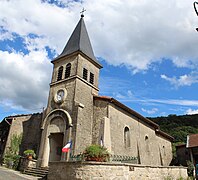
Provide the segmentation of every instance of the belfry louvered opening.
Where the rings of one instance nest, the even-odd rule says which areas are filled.
[[[59,66],[58,72],[57,81],[61,80],[62,78],[63,70],[63,66],[61,66],[60,68]]]
[[[65,74],[65,78],[68,78],[70,76],[71,72],[71,63],[68,63],[66,66]]]

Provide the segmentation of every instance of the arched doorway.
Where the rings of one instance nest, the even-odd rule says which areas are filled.
[[[49,161],[60,161],[61,159],[61,150],[63,146],[64,134],[64,130],[68,130],[65,128],[65,124],[63,119],[59,117],[56,117],[51,120],[49,126],[48,124],[48,129],[49,147]]]
[[[40,147],[38,162],[38,166],[45,167],[49,165],[47,164],[51,161],[55,161],[66,160],[67,155],[63,154],[61,150],[64,145],[70,140],[71,140],[71,133],[72,121],[70,116],[69,113],[64,110],[58,109],[60,110],[55,110],[48,114],[44,120],[43,123],[42,127],[43,129],[41,142]]]
[[[63,140],[64,134],[62,133],[50,133],[49,140],[49,146],[50,146],[49,150],[50,148],[49,152],[50,150],[49,157],[49,162],[52,161],[59,161],[61,160],[61,156],[62,152],[61,150],[63,146]]]

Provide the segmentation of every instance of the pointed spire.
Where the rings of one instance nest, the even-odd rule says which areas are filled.
[[[83,18],[85,16],[82,14],[80,19],[72,34],[67,43],[64,49],[60,55],[56,58],[55,59],[55,60],[61,57],[68,55],[77,51],[80,51],[96,62],[98,64],[101,66],[97,61],[94,55],[93,51],[88,34],[86,28]]]

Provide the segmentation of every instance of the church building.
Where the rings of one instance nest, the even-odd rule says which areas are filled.
[[[112,155],[133,157],[137,157],[139,164],[150,165],[161,165],[165,166],[169,165],[172,159],[172,149],[171,142],[173,138],[167,134],[161,131],[159,126],[150,120],[144,117],[130,108],[113,98],[99,95],[99,90],[98,86],[100,69],[103,67],[95,57],[93,51],[84,21],[84,17],[82,14],[80,19],[65,47],[60,55],[51,61],[53,65],[53,71],[51,80],[47,107],[44,112],[40,114],[11,116],[4,119],[0,124],[1,150],[2,157],[10,143],[9,140],[14,132],[18,134],[23,133],[21,148],[21,153],[26,149],[34,149],[37,154],[37,165],[43,167],[47,167],[49,162],[54,161],[70,161],[70,155],[77,155],[83,152],[88,145],[95,144],[99,144],[105,146]],[[62,147],[66,145],[68,142],[72,142],[72,146],[70,152],[66,154],[61,152]],[[9,127],[7,131],[2,126]]]

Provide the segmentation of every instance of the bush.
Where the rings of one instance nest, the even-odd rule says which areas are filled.
[[[4,162],[8,168],[13,168],[13,169],[17,170],[20,158],[20,156],[16,154],[6,154],[4,157]]]
[[[10,146],[7,150],[6,148],[6,150],[4,158],[4,163],[5,163],[7,167],[15,169],[19,168],[18,167],[20,157],[19,154],[19,147],[21,143],[22,138],[22,134],[20,135],[14,134],[11,139]]]
[[[187,167],[188,165],[187,170],[188,176],[191,177],[193,176],[194,169],[194,165],[191,161],[187,161]]]
[[[106,148],[102,146],[98,145],[89,145],[91,146],[87,147],[83,153],[83,156],[86,161],[95,161],[104,162],[109,161],[110,157],[110,155]]]

